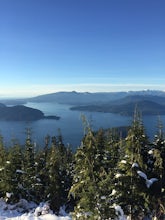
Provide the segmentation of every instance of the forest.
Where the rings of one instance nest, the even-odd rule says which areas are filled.
[[[116,207],[120,207],[123,212],[133,220],[138,220],[146,218],[165,219],[165,139],[162,122],[158,119],[157,131],[152,141],[147,137],[141,116],[137,110],[133,118],[132,123],[129,127],[125,137],[116,129],[111,129],[105,130],[100,128],[97,132],[93,130],[85,117],[83,118],[84,130],[84,136],[78,148],[73,152],[70,147],[64,145],[62,135],[60,131],[58,136],[46,136],[42,147],[38,150],[32,139],[30,129],[27,129],[25,142],[24,146],[20,145],[18,141],[13,140],[11,146],[6,146],[1,135],[0,138],[0,198],[4,198],[7,203],[13,204],[17,202],[22,198],[39,204],[41,202],[48,202],[54,213],[58,215],[61,206],[65,206],[65,211],[69,213],[73,219],[92,219],[102,220],[111,219],[120,219],[120,210]]]

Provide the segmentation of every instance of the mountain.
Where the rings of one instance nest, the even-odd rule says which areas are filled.
[[[14,103],[23,104],[27,102],[53,102],[61,104],[67,104],[72,105],[72,110],[89,111],[93,111],[108,112],[120,114],[125,115],[132,115],[136,105],[139,109],[144,115],[150,114],[149,115],[165,114],[164,107],[165,109],[165,92],[161,91],[149,90],[143,90],[145,91],[140,91],[118,92],[98,92],[94,93],[84,92],[78,92],[74,91],[70,92],[60,92],[42,95],[35,97],[26,99],[6,100],[1,101],[2,104],[10,105]]]
[[[8,105],[12,106],[17,105],[22,105],[26,104],[27,100],[26,102],[26,99],[16,99],[12,98],[14,99],[4,99],[0,100],[1,103],[0,102],[0,106],[1,104]]]
[[[105,103],[115,101],[119,101],[124,98],[128,99],[128,97],[134,99],[136,95],[137,96],[146,97],[152,97],[154,96],[160,98],[158,99],[165,98],[165,92],[161,91],[153,90],[141,90],[143,91],[138,91],[118,92],[97,92],[93,93],[87,92],[78,92],[74,91],[70,92],[59,92],[48,94],[46,94],[30,98],[18,99],[6,99],[0,100],[0,102],[6,105],[23,105],[28,102],[55,102],[61,104],[79,105],[96,104]]]
[[[49,94],[43,95],[28,99],[28,101],[35,102],[56,102],[62,104],[78,105],[80,104],[99,103],[110,101],[112,100],[121,98],[126,96],[126,94],[125,92],[121,92],[103,93],[97,93],[81,92],[83,93],[72,91],[74,92],[60,92]]]
[[[27,100],[27,101],[34,102],[56,102],[62,104],[78,105],[93,104],[107,103],[108,102],[115,101],[119,100],[119,101],[124,98],[133,97],[134,100],[135,96],[147,97],[145,96],[151,97],[156,96],[154,97],[158,97],[161,99],[165,98],[165,92],[161,91],[148,90],[144,91],[139,91],[119,92],[98,92],[94,93],[84,92],[74,92],[76,91],[68,92],[60,92],[42,95],[28,99]]]
[[[2,103],[0,103],[0,108],[3,107],[7,107]]]
[[[9,107],[5,106],[4,104],[0,103],[0,120],[13,121],[33,121],[43,119],[54,119],[58,120],[60,118],[56,116],[44,116],[44,113],[41,111],[37,109],[27,107],[20,105]]]
[[[125,99],[119,101],[115,104],[114,102],[107,103],[102,105],[92,105],[78,106],[72,107],[69,109],[74,110],[82,111],[99,112],[106,112],[113,113],[130,116],[133,116],[136,106],[138,109],[142,114],[143,115],[165,115],[165,97],[164,100],[164,104],[160,104],[156,102],[144,99],[146,98],[144,97],[139,97],[139,101],[138,99],[132,99],[132,97],[128,97],[128,99],[123,98]],[[126,103],[126,100],[130,100],[128,101]]]
[[[137,102],[136,103],[143,101],[149,101],[157,103],[163,105],[165,105],[165,96],[151,95],[144,95],[138,94],[136,95],[132,94],[134,95],[129,95],[123,98],[115,100],[112,102],[110,103],[116,105],[121,104],[119,105],[124,104],[125,104],[133,102]]]

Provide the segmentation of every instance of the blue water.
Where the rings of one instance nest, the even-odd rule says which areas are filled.
[[[93,112],[91,113],[87,112],[71,111],[69,108],[72,106],[54,103],[33,103],[29,102],[25,106],[36,108],[44,112],[45,115],[56,115],[61,117],[60,120],[51,120],[45,119],[32,122],[12,122],[0,121],[0,132],[4,138],[6,145],[10,146],[12,139],[18,139],[21,144],[24,144],[26,136],[26,128],[31,128],[33,141],[36,142],[38,147],[44,146],[44,139],[46,135],[54,136],[58,136],[58,130],[60,129],[65,144],[68,144],[74,149],[80,145],[82,138],[84,134],[84,130],[81,115],[84,114],[94,130],[101,128],[106,128],[113,127],[130,125],[132,121],[132,117],[121,116],[116,114],[106,113]],[[147,116],[142,118],[148,135],[152,139],[156,131],[158,116]],[[165,123],[165,116],[161,116],[162,123]]]

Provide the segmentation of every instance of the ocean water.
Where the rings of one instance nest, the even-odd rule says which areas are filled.
[[[32,133],[32,140],[36,143],[38,147],[44,147],[44,140],[46,135],[55,136],[59,135],[59,128],[63,138],[64,143],[70,145],[73,150],[79,146],[80,146],[82,138],[84,134],[84,127],[81,116],[84,115],[90,124],[93,129],[96,130],[100,128],[107,128],[130,125],[132,121],[132,117],[123,116],[116,114],[95,112],[89,113],[91,112],[86,112],[74,111],[70,110],[71,105],[67,105],[55,103],[36,103],[28,102],[26,106],[39,109],[39,110],[43,111],[45,115],[56,115],[61,117],[60,120],[44,119],[32,122],[14,122],[0,121],[0,134],[3,136],[5,144],[8,146],[10,146],[12,140],[15,139],[19,140],[19,143],[24,144],[26,136],[26,129],[30,128]],[[157,129],[157,125],[158,117],[156,116],[146,116],[142,118],[146,129],[148,136],[152,139]],[[161,120],[164,125],[165,123],[165,116],[160,116]]]

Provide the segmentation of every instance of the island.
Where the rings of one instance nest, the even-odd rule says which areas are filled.
[[[125,116],[133,116],[136,108],[143,115],[165,115],[165,104],[160,104],[153,101],[147,100],[134,101],[132,100],[128,102],[124,103],[123,104],[121,99],[120,102],[120,103],[115,104],[111,102],[103,104],[87,105],[76,106],[69,108],[72,110],[80,111],[97,112],[110,113],[119,114]]]
[[[0,104],[0,120],[11,121],[34,121],[42,119],[51,119],[58,120],[61,118],[58,116],[45,116],[43,112],[37,109],[32,108],[21,105],[18,105],[9,107],[1,103]]]

